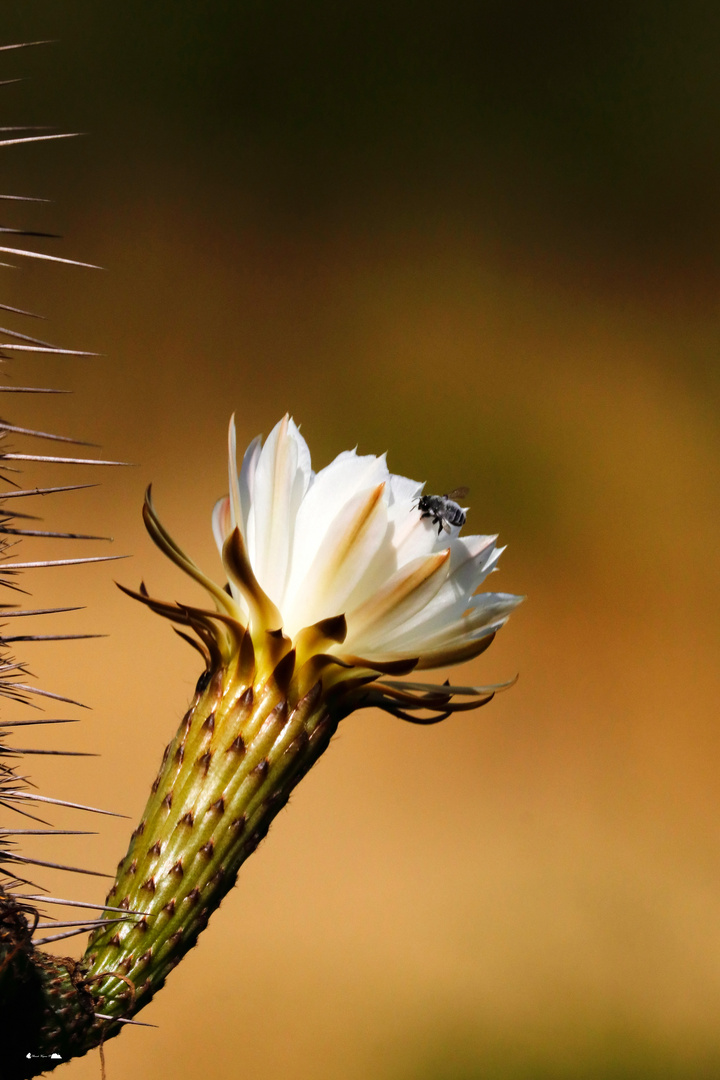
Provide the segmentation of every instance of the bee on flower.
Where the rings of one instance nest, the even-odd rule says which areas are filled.
[[[502,553],[494,536],[439,536],[412,508],[422,504],[422,484],[389,472],[385,458],[345,451],[317,474],[312,471],[309,448],[293,420],[286,416],[276,425],[264,445],[259,436],[249,446],[237,473],[234,423],[229,427],[229,495],[217,503],[213,517],[214,534],[226,569],[237,616],[255,632],[263,625],[253,613],[253,597],[259,589],[264,595],[265,630],[280,630],[294,643],[306,629],[329,619],[345,619],[343,640],[329,643],[327,653],[353,665],[402,665],[427,669],[471,658],[482,652],[521,598],[503,593],[475,593]]]
[[[501,556],[494,536],[460,535],[465,516],[442,508],[444,528],[436,529],[438,506],[424,503],[421,483],[389,472],[385,458],[346,450],[315,474],[308,446],[293,420],[286,414],[263,443],[259,436],[247,448],[238,471],[234,420],[229,429],[229,494],[216,504],[211,523],[228,582],[215,583],[181,550],[160,522],[148,491],[143,514],[150,535],[163,552],[207,591],[213,606],[202,608],[154,600],[144,587],[131,595],[171,621],[202,654],[205,664],[192,704],[166,753],[144,814],[107,901],[144,914],[140,920],[97,930],[88,948],[89,977],[100,982],[103,1014],[114,1017],[127,1008],[127,981],[134,987],[133,1010],[137,1011],[161,985],[234,883],[240,865],[255,849],[292,790],[325,749],[343,716],[372,705],[414,723],[434,723],[454,712],[485,705],[499,687],[458,686],[408,681],[402,676],[471,659],[484,651],[522,597],[478,590]]]

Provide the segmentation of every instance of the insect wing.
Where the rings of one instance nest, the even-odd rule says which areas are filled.
[[[469,488],[466,486],[461,486],[445,494],[444,498],[454,501],[465,499],[469,493]]]

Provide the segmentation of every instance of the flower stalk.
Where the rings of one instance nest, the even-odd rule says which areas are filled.
[[[234,882],[241,864],[255,850],[295,786],[327,746],[339,720],[331,715],[319,680],[299,698],[297,681],[287,682],[288,663],[255,687],[242,673],[242,665],[218,670],[209,680],[202,676],[196,696],[166,752],[149,800],[119,871],[107,904],[142,913],[122,924],[95,932],[86,955],[89,977],[98,979],[96,997],[98,1012],[114,1016],[129,1016],[147,1003],[190,947]]]

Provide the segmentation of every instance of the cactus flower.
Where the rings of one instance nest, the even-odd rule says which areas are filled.
[[[229,495],[216,504],[212,523],[234,600],[233,615],[249,628],[257,648],[258,631],[279,630],[295,645],[319,622],[344,617],[343,638],[327,645],[328,654],[354,666],[400,664],[421,668],[436,667],[478,655],[518,601],[517,597],[500,594],[474,594],[501,554],[492,536],[437,535],[430,521],[415,510],[423,485],[389,472],[384,458],[345,451],[317,474],[312,471],[308,446],[292,419],[286,417],[278,423],[263,446],[259,437],[250,444],[237,475],[234,423],[229,436]],[[261,612],[253,599],[262,590]]]
[[[95,930],[85,958],[104,1034],[114,1033],[113,1023],[136,1012],[153,995],[196,938],[233,883],[242,862],[255,849],[297,783],[326,748],[341,719],[355,709],[372,705],[414,723],[433,723],[454,711],[486,704],[497,687],[461,687],[405,681],[398,676],[473,658],[485,649],[521,598],[514,595],[476,591],[501,554],[492,536],[462,536],[459,529],[439,530],[418,507],[423,485],[389,472],[384,458],[345,451],[317,474],[312,471],[309,448],[293,420],[285,415],[264,443],[257,437],[248,448],[237,472],[234,422],[229,433],[229,495],[216,503],[212,524],[228,583],[216,584],[176,545],[159,521],[148,492],[143,516],[152,539],[176,564],[206,589],[213,606],[199,608],[155,600],[144,589],[130,594],[177,625],[184,637],[202,653],[205,664],[193,701],[165,755],[146,808],[107,900],[109,908],[127,910],[128,920]]]

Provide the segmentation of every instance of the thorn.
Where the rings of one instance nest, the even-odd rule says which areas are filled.
[[[71,872],[75,872],[87,875],[108,878],[112,879],[114,875],[84,869],[57,863],[35,859],[13,854],[5,851],[0,857],[0,861],[10,861],[56,869]]]
[[[19,885],[26,885],[33,886],[37,888],[42,888],[38,884],[28,879],[21,878],[16,876],[11,883],[6,886],[6,888],[11,889],[15,889]]]
[[[114,561],[126,558],[130,556],[100,556],[98,557],[87,557],[70,559],[52,560],[47,560],[23,563],[7,563],[0,565],[0,573],[11,573],[19,569],[24,569],[72,565],[87,563],[94,563],[108,561]]]
[[[75,723],[80,722],[80,718],[75,718],[71,719],[45,719],[31,720],[9,721],[2,721],[1,728],[43,725],[48,724],[56,724]]]
[[[36,901],[46,903],[53,903],[61,905],[107,911],[118,912],[124,915],[135,915],[145,917],[152,917],[152,913],[100,904],[69,900],[68,899],[45,896],[40,894],[34,895],[23,895],[17,894],[16,899]]]
[[[97,1012],[93,1015],[97,1018],[107,1020],[112,1022],[137,1026],[143,1026],[151,1028],[158,1028],[158,1025],[115,1017],[108,1014],[101,1014]],[[108,977],[112,977],[113,972],[107,972]]]
[[[102,755],[90,752],[79,752],[63,751],[40,749],[33,749],[10,747],[3,747],[0,751],[0,753],[6,753],[20,755],[39,755],[62,756],[74,756],[97,757]]]
[[[7,227],[0,227],[0,234],[26,236],[35,238],[62,239],[61,235],[51,233],[26,229],[22,229]],[[42,130],[41,128],[6,128],[0,127],[0,132],[9,131]],[[13,331],[6,331],[14,335]]]
[[[0,792],[0,803],[8,799],[14,800],[39,802],[64,806],[75,809],[83,810],[100,814],[106,816],[111,816],[128,819],[128,815],[120,814],[81,804],[76,804],[71,802],[34,794],[24,791]]]
[[[39,521],[43,519],[40,516],[26,513],[13,509],[12,510],[4,508],[0,501],[0,529],[3,523],[6,524],[13,520],[32,521]],[[4,546],[9,549],[10,543]]]
[[[0,309],[12,313],[30,317],[44,319],[44,317],[20,308],[4,304],[0,304]],[[26,201],[47,202],[50,200],[38,199],[26,199],[20,196],[0,195],[0,200],[19,201]]]
[[[31,429],[29,429],[9,424],[4,421],[0,420],[0,431],[8,431],[13,433],[47,439],[52,441],[56,441],[91,447],[96,447],[98,444],[73,438]]]
[[[35,687],[25,684],[17,683],[11,684],[7,683],[4,687],[0,682],[0,691],[6,694],[18,690],[70,704],[85,708],[89,707],[75,700]]]
[[[129,921],[128,917],[118,917],[113,919],[82,920],[62,922],[55,921],[46,923],[37,922],[35,929],[46,929],[76,926],[103,926],[120,922]]]
[[[9,454],[0,454],[0,459],[5,460],[16,460],[46,462],[51,462],[65,464],[98,465],[99,466],[128,466],[132,463],[106,460],[75,458],[66,458],[62,457],[7,453]]]
[[[50,641],[82,640],[108,637],[110,635],[104,634],[66,634],[64,635],[17,635],[4,637],[0,634],[0,645],[4,645],[11,642],[27,642]]]
[[[68,533],[46,530],[39,530],[17,529],[2,525],[0,520],[0,535],[20,536],[50,538],[58,538],[92,540],[113,542],[111,537],[96,535]],[[21,517],[28,520],[42,520],[34,515],[28,515],[13,512],[11,515],[9,512],[7,520],[13,520]]]
[[[22,589],[19,585],[8,580],[2,582],[2,586],[14,592],[20,593],[24,595],[31,595],[28,590]]]
[[[55,43],[55,39],[45,39],[36,41],[19,43],[8,45],[0,46],[0,51],[10,51],[29,47],[33,47],[38,45],[51,44]]]
[[[26,342],[31,344],[42,345],[50,345],[47,342],[18,332],[6,327],[0,327],[0,334],[6,334],[12,337]],[[10,230],[4,230],[0,227],[0,232],[6,232]]]
[[[86,268],[99,269],[103,269],[101,267],[91,264],[44,254],[24,249],[0,246],[0,253],[25,256],[25,257],[38,259],[42,261],[49,261]],[[38,139],[61,138],[74,137],[71,135],[50,136],[38,137]],[[0,146],[9,144],[8,141],[0,141]],[[17,141],[37,141],[28,139],[29,140],[14,140]]]
[[[83,484],[79,485],[70,485],[54,487],[19,490],[2,494],[0,497],[0,502],[6,499],[11,498],[28,497],[36,495],[43,495],[51,493],[79,490],[96,487],[98,484]]]
[[[6,605],[0,605],[0,617],[4,619],[9,618],[58,613],[64,613],[74,611],[84,610],[84,606],[48,609],[35,609],[31,610],[27,609],[15,610],[1,610]]]
[[[22,136],[17,138],[0,140],[0,147],[43,141],[47,141],[77,137],[83,133],[78,132],[73,133],[65,133],[51,134],[32,136]],[[58,260],[66,263],[69,260]],[[77,264],[80,265],[91,265],[89,264]],[[21,80],[11,80],[15,82]]]
[[[0,393],[27,393],[50,394],[71,394],[73,391],[59,389],[47,388],[25,387],[20,387],[0,386]]]
[[[51,823],[35,815],[29,813],[20,809],[16,806],[6,806],[6,808],[11,809],[18,813],[22,816],[51,828]],[[0,797],[0,803],[3,801]]]
[[[12,126],[4,125],[0,127],[0,132],[19,131],[29,131],[34,130],[41,131],[52,131],[57,129],[50,125],[18,125]]]
[[[30,829],[20,829],[4,828],[0,830],[0,835],[98,835],[97,832],[90,831],[70,830],[57,830],[52,828],[44,830]]]
[[[53,935],[49,935],[42,938],[33,938],[33,946],[43,946],[53,942],[90,932],[102,924],[102,920],[85,926],[81,928]]]
[[[5,342],[0,342],[0,349],[8,351],[28,352],[58,355],[81,356],[97,357],[102,354],[90,351],[73,350],[47,346],[22,345]]]
[[[33,946],[42,946],[52,942],[86,933],[111,923],[121,922],[126,920],[96,920],[83,925],[77,929],[58,934],[47,936],[43,938],[33,939]],[[64,924],[54,924],[58,926]],[[38,929],[40,924],[35,927]]]

